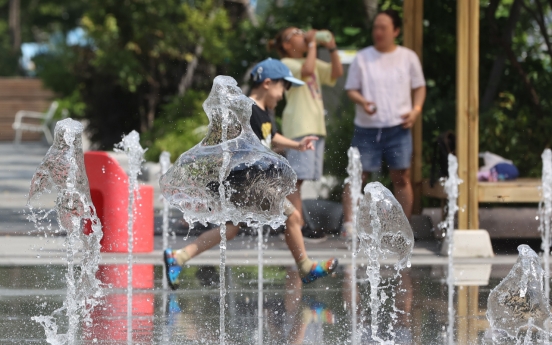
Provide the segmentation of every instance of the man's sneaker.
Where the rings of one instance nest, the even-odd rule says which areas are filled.
[[[327,238],[325,234],[320,230],[314,230],[307,224],[305,224],[301,229],[302,234],[304,239],[304,242],[309,243],[320,243],[327,240]]]
[[[178,265],[176,259],[175,255],[175,251],[167,248],[164,252],[164,260],[166,276],[169,285],[172,290],[176,290],[179,286],[179,282],[178,278],[181,271],[182,267]]]
[[[312,267],[309,273],[305,276],[301,278],[302,282],[306,284],[310,283],[316,280],[316,279],[324,277],[334,272],[338,264],[338,260],[334,258],[329,259],[329,260],[321,262],[315,262]]]

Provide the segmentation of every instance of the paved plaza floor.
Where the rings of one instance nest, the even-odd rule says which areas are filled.
[[[37,232],[27,218],[26,198],[34,171],[40,163],[49,147],[44,143],[24,143],[18,146],[8,143],[1,143],[0,149],[0,236],[4,235],[0,241],[0,265],[12,265],[61,264],[65,258],[62,236],[54,237],[43,232]],[[253,236],[240,236],[228,243],[228,265],[241,264],[257,265],[257,239]],[[318,244],[306,244],[309,255],[315,259],[335,256],[343,263],[349,263],[351,259],[351,252],[345,240],[330,236],[328,241]],[[416,241],[412,265],[442,264],[446,263],[446,258],[439,255],[440,242],[433,240]],[[134,260],[138,262],[161,264],[162,240],[159,235],[161,223],[159,186],[152,182],[155,193],[155,250],[151,253],[135,253]],[[267,236],[263,257],[266,265],[277,264],[289,265],[293,263],[292,258],[283,240],[276,236]],[[171,237],[169,245],[174,248],[179,248],[196,238],[192,236],[185,238],[186,231],[181,224],[179,211],[172,210],[170,223],[177,236]],[[193,265],[219,264],[218,246],[189,262]],[[478,262],[513,263],[517,256],[515,251],[510,255],[498,255],[492,259],[462,259],[466,262]],[[106,263],[126,262],[126,254],[104,253],[102,260]],[[46,193],[40,200],[40,206],[51,209],[54,205],[55,195]],[[52,226],[56,227],[55,214],[49,216]],[[156,181],[156,177],[149,177],[151,181]]]
[[[298,343],[300,336],[303,344],[332,344],[349,343],[352,333],[364,344],[371,338],[371,327],[366,321],[371,309],[368,299],[370,292],[365,265],[368,261],[361,250],[357,257],[357,289],[352,289],[353,274],[351,245],[340,236],[329,236],[328,240],[317,244],[306,243],[308,255],[315,260],[336,257],[340,264],[331,277],[302,286],[292,257],[284,241],[277,235],[265,235],[262,251],[262,265],[259,265],[258,237],[244,232],[228,243],[225,276],[227,295],[227,306],[224,312],[229,343],[244,344],[273,344]],[[155,226],[154,251],[132,254],[133,274],[132,289],[127,289],[128,253],[102,253],[98,275],[105,288],[101,303],[104,307],[97,307],[92,315],[92,337],[82,340],[79,344],[127,344],[126,339],[134,339],[138,343],[180,344],[217,343],[220,318],[219,264],[220,258],[218,246],[189,261],[182,271],[182,285],[176,292],[166,289],[162,266],[161,207],[156,175],[148,177],[155,194]],[[0,344],[45,343],[44,329],[30,317],[48,314],[60,307],[67,293],[65,278],[67,270],[65,236],[54,233],[57,225],[53,211],[43,223],[50,229],[38,231],[27,218],[26,197],[34,171],[49,147],[37,143],[15,146],[10,143],[0,144],[0,321]],[[410,268],[404,270],[397,282],[392,257],[381,260],[382,276],[387,282],[381,287],[388,296],[396,296],[395,304],[404,316],[397,319],[396,343],[445,344],[447,310],[458,310],[455,317],[457,343],[486,344],[489,326],[485,318],[486,301],[490,292],[508,273],[517,259],[516,242],[503,243],[495,248],[498,254],[492,258],[454,258],[455,305],[447,305],[448,258],[439,254],[441,243],[434,239],[416,240]],[[196,239],[200,231],[194,230],[189,237],[178,210],[170,210],[170,248],[180,248]],[[34,205],[49,209],[54,207],[56,195],[46,194]],[[357,313],[352,313],[353,290],[358,304]],[[396,313],[393,305],[381,315]],[[537,250],[541,242],[532,242],[532,247]],[[263,280],[257,279],[262,268]]]

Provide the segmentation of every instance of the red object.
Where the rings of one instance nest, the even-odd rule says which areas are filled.
[[[101,252],[128,252],[128,233],[127,229],[128,221],[128,176],[115,159],[109,156],[107,152],[99,151],[90,151],[83,154],[90,187],[91,197],[103,229],[103,237],[101,241]],[[148,185],[139,185],[139,197],[135,195],[134,204],[133,237],[133,252],[152,252],[154,247],[153,187]],[[85,232],[90,234],[91,230],[90,224],[86,224]]]
[[[102,304],[95,307],[91,315],[92,322],[91,326],[85,328],[85,340],[95,340],[100,344],[105,342],[126,344],[129,321],[127,313],[128,300],[126,293],[119,291],[127,288],[127,279],[128,265],[123,264],[115,265],[100,265],[96,276],[109,287]],[[154,287],[154,265],[144,264],[137,264],[132,266],[132,288],[139,290],[133,292],[131,301],[132,309],[131,328],[132,326],[132,340],[138,344],[154,344],[154,307],[155,295],[152,291]]]

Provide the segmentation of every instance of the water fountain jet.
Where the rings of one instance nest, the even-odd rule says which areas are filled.
[[[348,165],[347,167],[348,177],[344,182],[349,184],[349,186],[352,209],[352,219],[357,219],[359,201],[362,196],[362,165],[360,159],[360,153],[356,147],[350,147],[347,152],[348,156]],[[351,299],[352,321],[352,344],[357,345],[357,305],[356,301],[357,289],[357,274],[356,269],[357,245],[358,241],[357,234],[353,233],[351,238],[352,266]]]
[[[538,212],[540,224],[539,229],[542,241],[541,247],[543,251],[543,256],[545,291],[546,296],[550,296],[550,253],[551,241],[550,232],[552,217],[552,151],[549,149],[545,149],[541,156],[543,164],[542,173],[542,199],[539,205],[539,212]]]
[[[133,259],[133,247],[134,243],[133,228],[134,219],[135,197],[140,200],[138,178],[141,173],[141,166],[144,161],[144,154],[146,150],[141,147],[139,134],[133,130],[127,135],[123,137],[121,142],[115,145],[115,152],[120,152],[125,153],[128,159],[128,193],[129,197],[127,214],[128,213],[127,231],[128,237],[128,250],[127,291],[127,340],[128,344],[132,344],[132,306],[133,290],[132,281]]]
[[[382,292],[380,293],[381,274],[380,269],[380,260],[389,256],[393,256],[397,259],[394,267],[396,271],[396,278],[400,277],[400,270],[410,266],[410,259],[414,243],[414,238],[411,227],[401,206],[390,191],[378,182],[373,182],[366,185],[360,204],[355,228],[357,229],[360,249],[363,249],[368,258],[367,273],[370,286],[371,330],[372,339],[382,344],[388,342],[380,338],[378,334],[379,327],[378,314],[384,300],[388,297]],[[389,324],[391,330],[393,325]]]
[[[226,222],[243,223],[260,229],[264,223],[276,228],[285,223],[286,218],[283,213],[285,197],[294,191],[296,176],[286,160],[262,145],[251,128],[250,121],[253,101],[244,95],[233,78],[225,76],[217,76],[214,80],[211,92],[203,105],[210,122],[206,136],[200,143],[181,155],[173,165],[160,179],[161,192],[171,205],[182,211],[184,219],[190,224],[197,222],[220,224],[221,241],[220,246],[220,344],[225,343],[225,322],[224,315],[226,290],[225,283],[226,231]]]
[[[518,246],[519,256],[517,261],[508,274],[491,292],[488,299],[486,316],[490,323],[493,333],[493,340],[500,345],[514,342],[526,344],[533,344],[536,338],[541,344],[548,339],[550,335],[546,330],[551,317],[548,297],[544,293],[543,279],[545,275],[538,256],[529,246],[525,245]]]
[[[442,183],[448,198],[447,205],[447,215],[445,220],[439,224],[440,227],[446,229],[445,232],[447,246],[448,264],[447,275],[448,297],[448,317],[447,336],[449,345],[454,345],[454,305],[453,303],[455,278],[454,273],[454,261],[453,257],[454,239],[454,222],[456,213],[458,209],[457,201],[458,197],[458,185],[463,182],[458,178],[458,162],[456,156],[449,154],[448,157],[448,178],[442,181]]]
[[[52,188],[58,189],[55,209],[60,229],[66,233],[65,245],[66,249],[68,270],[66,275],[67,289],[67,294],[62,307],[56,310],[49,316],[36,316],[32,318],[44,327],[48,343],[56,345],[73,344],[77,343],[77,337],[80,321],[84,322],[85,326],[90,326],[92,321],[90,315],[93,308],[98,305],[102,292],[99,281],[96,276],[100,259],[100,241],[103,235],[101,225],[91,200],[90,191],[83,158],[82,139],[83,125],[69,118],[56,123],[54,141],[32,178],[28,201],[28,205],[31,210],[31,217],[36,221],[35,211],[32,207],[32,201],[36,200],[45,192],[50,192]],[[58,326],[56,320],[64,311],[68,319],[67,333],[63,334],[58,333]],[[92,232],[87,235],[83,232],[83,226],[86,221],[91,223]],[[75,270],[76,265],[80,266],[80,271]],[[83,258],[77,260],[81,252]]]

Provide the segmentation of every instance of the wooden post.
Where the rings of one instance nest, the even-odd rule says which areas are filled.
[[[403,45],[408,48],[412,49],[418,56],[421,62],[423,55],[423,0],[404,0],[403,7]],[[412,129],[413,141],[413,153],[411,169],[411,178],[414,195],[413,214],[421,214],[422,210],[421,200],[422,194],[422,149],[423,145],[422,126],[422,115],[420,115],[416,121]]]
[[[468,292],[468,337],[468,344],[473,344],[477,342],[478,333],[479,331],[478,327],[479,309],[479,286],[467,286]]]
[[[469,39],[467,30],[469,21],[468,17],[469,3],[470,0],[457,0],[457,51],[456,74],[456,143],[456,153],[458,161],[458,176],[465,182],[459,185],[459,189],[458,204],[459,208],[458,217],[458,229],[467,229],[468,225],[468,214],[467,203],[469,190],[468,169],[468,147],[469,142],[468,119],[468,97],[467,93],[469,80],[468,75],[469,68],[468,61],[469,54],[468,41]]]
[[[477,196],[477,171],[479,167],[479,0],[470,0],[462,1],[458,0],[457,34],[456,89],[456,151],[458,158],[458,175],[465,182],[459,186],[458,205],[460,209],[458,216],[458,229],[479,229],[479,204]]]
[[[468,104],[468,121],[469,131],[468,176],[468,186],[469,190],[468,199],[468,229],[479,229],[479,224],[478,209],[479,205],[478,200],[478,185],[477,174],[479,167],[479,70],[479,38],[480,0],[469,0],[469,59]]]
[[[457,0],[457,67],[456,76],[457,116],[456,120],[457,154],[459,165],[459,177],[465,182],[459,186],[459,195],[458,202],[459,206],[458,225],[459,229],[478,229],[479,225],[478,218],[478,184],[477,180],[479,144],[479,90],[478,86],[479,74],[479,0]]]
[[[413,49],[414,41],[413,36],[414,32],[413,31],[414,19],[413,17],[414,7],[416,0],[404,0],[403,5],[403,45],[408,48]]]
[[[457,327],[455,327],[456,335],[458,344],[468,344],[468,325],[468,302],[469,298],[468,293],[468,286],[458,286],[456,290],[457,292],[456,301],[457,305],[455,318]]]

